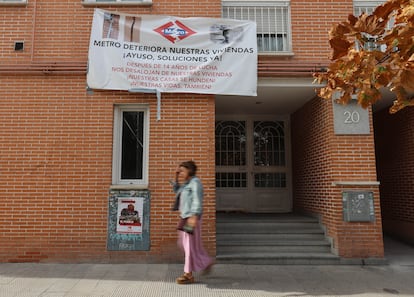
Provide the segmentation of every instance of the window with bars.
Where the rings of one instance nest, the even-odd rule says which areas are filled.
[[[372,14],[377,7],[382,4],[386,2],[384,1],[359,1],[355,0],[354,3],[354,14],[355,16],[359,16],[364,13],[369,15]],[[368,34],[365,34],[366,42],[362,45],[357,43],[356,46],[357,49],[363,48],[364,50],[373,51],[375,50],[380,51],[385,51],[385,45],[381,45],[377,43],[377,40],[378,36],[372,36]],[[394,23],[393,19],[387,24],[387,28],[391,28],[394,24]]]
[[[291,52],[290,14],[289,1],[280,1],[264,2],[260,1],[248,2],[242,2],[222,1],[222,17],[234,19],[255,21],[257,25],[257,41],[259,53],[274,53]]]
[[[355,0],[354,3],[354,15],[357,16],[361,15],[363,13],[370,14],[374,11],[376,7],[386,2],[384,1],[357,1]]]
[[[268,121],[254,121],[254,166],[285,166],[286,162],[285,157],[285,145],[284,124],[282,121],[278,122]]]
[[[246,123],[243,121],[217,121],[216,124],[215,140],[216,154],[216,165],[221,166],[242,166],[246,165]]]

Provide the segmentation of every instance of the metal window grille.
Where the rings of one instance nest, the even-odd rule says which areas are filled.
[[[216,130],[215,134],[216,142],[216,165],[221,166],[242,166],[246,165],[246,127],[244,121],[216,121]]]
[[[286,188],[286,173],[260,173],[258,174],[254,174],[254,179],[255,187],[258,188]]]
[[[270,53],[281,52],[291,52],[290,31],[290,13],[288,3],[284,2],[223,2],[222,7],[222,16],[226,18],[255,21],[257,25],[257,42],[259,52],[266,52]]]
[[[354,15],[357,16],[361,15],[363,13],[370,14],[374,11],[376,7],[386,2],[384,1],[354,1]]]
[[[285,158],[285,142],[284,127],[283,122],[263,121],[254,122],[254,166],[284,166],[286,161]]]
[[[359,16],[364,13],[369,15],[372,14],[377,7],[382,4],[386,2],[384,1],[354,1],[354,14],[355,16]],[[365,36],[367,40],[363,48],[366,50],[376,50],[385,51],[385,47],[386,46],[377,44],[377,36],[373,36],[366,34],[365,35]],[[392,28],[394,24],[394,20],[392,18],[387,25],[387,29],[388,29]],[[361,45],[357,43],[355,48],[360,49]]]
[[[372,14],[377,7],[382,4],[386,2],[385,1],[367,2],[363,2],[355,1],[354,4],[354,14],[355,16],[359,16],[363,13],[370,14]],[[387,25],[387,29],[389,29],[393,27],[394,25],[394,20],[392,17]]]
[[[216,187],[221,188],[246,188],[247,186],[247,173],[227,172],[220,172],[216,173]]]

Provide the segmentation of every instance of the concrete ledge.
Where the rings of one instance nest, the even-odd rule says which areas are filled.
[[[14,1],[9,1],[5,0],[7,1],[0,1],[0,6],[27,6],[27,1],[18,1],[20,2]]]
[[[381,182],[377,181],[335,181],[331,183],[334,186],[379,186]]]
[[[89,1],[83,0],[82,3],[82,5],[86,7],[89,6],[152,6],[152,1],[136,1],[124,2],[104,1],[97,2],[95,1]]]

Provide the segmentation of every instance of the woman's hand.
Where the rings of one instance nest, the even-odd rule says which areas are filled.
[[[190,217],[187,220],[187,224],[193,228],[195,228],[197,226],[198,220],[198,216],[196,215],[194,215]]]

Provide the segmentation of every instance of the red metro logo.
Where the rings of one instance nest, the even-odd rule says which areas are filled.
[[[179,21],[178,20],[174,22],[171,21],[153,30],[156,32],[170,41],[170,42],[175,43],[184,39],[196,33],[196,32],[192,30]]]

